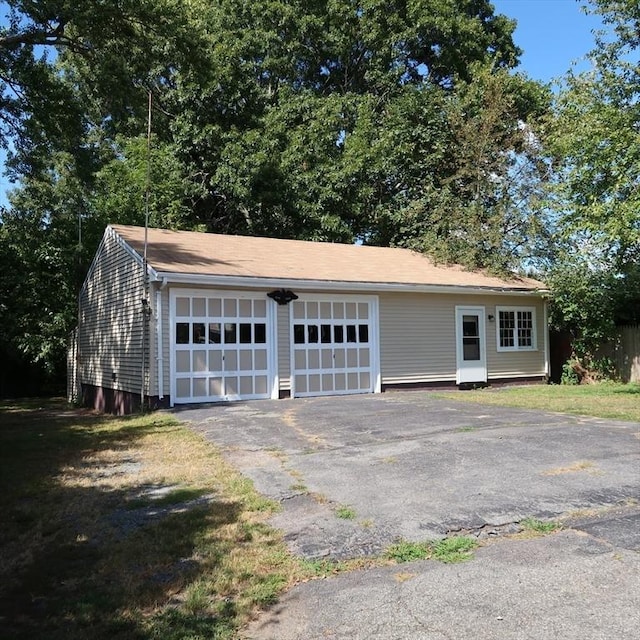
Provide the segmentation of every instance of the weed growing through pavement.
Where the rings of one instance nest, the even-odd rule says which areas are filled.
[[[458,563],[471,559],[473,550],[478,546],[477,541],[469,537],[463,536],[446,538],[438,542],[414,542],[402,540],[389,547],[385,554],[387,558],[399,563],[409,562],[428,559],[434,559],[444,563]]]
[[[562,528],[558,522],[552,521],[544,521],[536,518],[530,517],[524,519],[519,523],[525,533],[543,535],[549,534]]]
[[[396,562],[401,563],[427,559],[431,557],[433,551],[431,542],[414,542],[401,540],[390,546],[385,553],[386,557]]]
[[[356,511],[352,507],[345,505],[339,505],[335,510],[336,516],[342,519],[351,520],[356,518]]]
[[[433,553],[433,558],[445,563],[458,563],[466,561],[472,557],[473,551],[479,544],[475,539],[465,536],[455,536],[457,537],[446,538],[440,541],[434,546]]]

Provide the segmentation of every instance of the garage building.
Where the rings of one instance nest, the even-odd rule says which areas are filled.
[[[435,265],[427,256],[403,249],[223,235],[115,225],[107,227],[80,293],[78,327],[72,367],[76,390],[85,403],[105,411],[128,413],[142,402],[152,407],[192,403],[379,392],[389,388],[452,384],[469,385],[518,380],[543,380],[549,374],[547,320],[544,284],[531,279],[515,277],[506,280],[457,266]]]

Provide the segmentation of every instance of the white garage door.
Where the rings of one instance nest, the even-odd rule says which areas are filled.
[[[291,331],[293,396],[306,396],[379,392],[379,382],[377,350],[377,299],[348,297],[312,299],[307,297],[291,302]]]
[[[229,293],[173,290],[171,294],[172,326],[172,397],[175,403],[207,402],[225,400],[271,398],[274,386],[274,365],[271,309],[273,305],[264,294],[249,295]]]

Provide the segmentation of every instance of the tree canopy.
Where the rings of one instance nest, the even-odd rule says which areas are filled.
[[[0,322],[10,327],[0,348],[14,349],[54,370],[63,360],[65,336],[74,323],[76,292],[107,222],[143,224],[148,160],[152,181],[149,206],[151,224],[172,228],[412,247],[441,260],[501,272],[566,263],[576,245],[589,262],[596,256],[615,267],[616,278],[629,276],[637,247],[637,66],[626,64],[628,51],[637,51],[637,3],[593,0],[592,6],[616,27],[617,39],[598,49],[597,71],[592,76],[573,74],[553,107],[550,89],[514,71],[521,52],[513,41],[515,22],[496,13],[488,0],[196,0],[7,0],[8,17],[0,32],[0,142],[8,153],[7,169],[18,185],[0,219],[0,259],[7,268],[1,282]],[[149,92],[154,106],[151,152],[147,156],[146,113]],[[558,185],[550,199],[548,185]]]

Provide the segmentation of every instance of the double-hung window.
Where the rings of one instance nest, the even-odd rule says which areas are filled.
[[[509,351],[534,350],[537,348],[536,339],[536,321],[535,308],[531,307],[496,307],[497,319],[497,347],[498,351]]]

